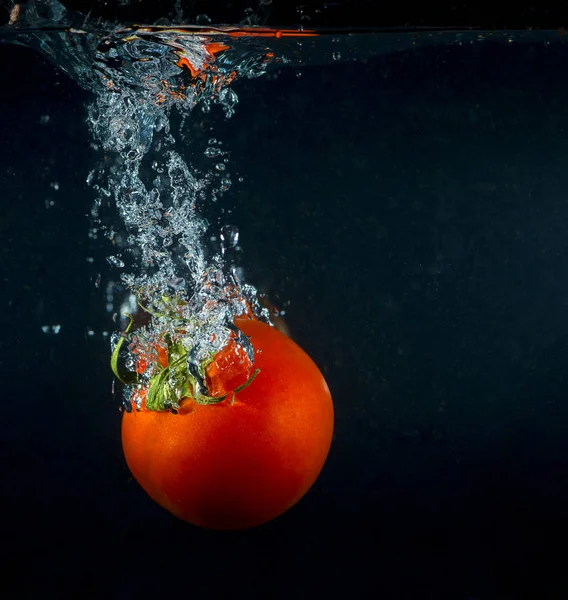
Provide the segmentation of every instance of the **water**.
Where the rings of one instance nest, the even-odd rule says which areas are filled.
[[[2,317],[4,404],[2,438],[6,515],[3,556],[8,569],[26,563],[29,578],[17,582],[21,596],[26,590],[118,597],[170,592],[229,593],[241,597],[366,594],[408,598],[564,598],[564,554],[556,549],[566,535],[566,307],[567,213],[563,185],[566,161],[565,38],[554,32],[512,33],[488,44],[486,39],[459,42],[455,33],[441,33],[433,43],[397,52],[395,42],[376,43],[366,62],[347,60],[348,50],[329,66],[303,64],[233,84],[240,101],[229,120],[218,103],[204,114],[198,102],[185,120],[188,133],[180,144],[182,114],[172,107],[169,129],[195,183],[224,163],[232,183],[228,193],[213,199],[214,183],[205,182],[193,216],[211,224],[199,238],[206,265],[222,252],[222,227],[238,229],[238,245],[225,250],[220,270],[227,275],[235,263],[244,277],[284,306],[292,335],[321,365],[335,397],[338,427],[329,462],[317,485],[296,509],[263,529],[233,536],[206,534],[180,524],[141,495],[122,464],[119,435],[120,395],[111,396],[107,332],[120,330],[112,314],[137,310],[121,279],[122,272],[139,276],[144,254],[128,254],[124,226],[105,168],[107,152],[87,128],[85,106],[95,99],[24,48],[6,47],[4,64],[13,92],[3,97],[3,193],[11,202],[2,205],[4,311]],[[184,273],[164,282],[170,295],[195,284],[181,252],[171,259]],[[147,187],[170,158],[147,156],[137,175]],[[97,218],[90,214],[95,197],[102,197]],[[92,548],[103,548],[101,563],[91,559]],[[107,256],[117,256],[126,266],[109,266]],[[207,147],[230,153],[208,158]]]

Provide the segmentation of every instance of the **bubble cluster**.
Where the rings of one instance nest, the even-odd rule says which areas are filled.
[[[139,352],[149,357],[166,338],[170,347],[180,343],[187,353],[187,370],[198,378],[200,366],[235,336],[234,316],[252,311],[259,317],[268,320],[268,313],[256,302],[256,290],[239,279],[231,257],[239,241],[239,231],[229,223],[220,230],[218,252],[207,255],[205,239],[208,225],[197,209],[200,203],[216,200],[231,188],[232,182],[228,170],[229,154],[218,139],[210,138],[201,152],[210,161],[208,169],[197,172],[188,160],[187,137],[173,127],[172,110],[181,115],[183,124],[201,99],[207,107],[218,103],[230,117],[238,101],[235,91],[227,87],[229,75],[216,68],[217,78],[209,78],[212,58],[219,48],[195,36],[189,41],[184,39],[183,56],[191,66],[193,86],[179,76],[183,61],[172,62],[172,52],[179,58],[180,40],[173,34],[159,33],[150,39],[133,36],[121,45],[115,40],[107,40],[98,46],[96,65],[98,85],[88,84],[97,94],[88,109],[88,122],[101,158],[100,163],[87,174],[87,182],[97,194],[91,212],[91,237],[101,232],[113,247],[106,260],[119,282],[107,289],[107,311],[116,311],[114,304],[117,285],[128,294],[119,311],[120,320],[133,318],[137,324],[130,338],[130,352],[125,359],[125,368],[138,373],[138,386],[147,385],[152,372],[140,368]],[[259,72],[248,55],[246,63],[255,77]],[[122,334],[111,335],[113,349],[121,342]],[[126,385],[125,394],[129,398],[136,390]],[[201,69],[202,76],[194,76]]]

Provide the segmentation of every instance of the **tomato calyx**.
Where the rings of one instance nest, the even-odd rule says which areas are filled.
[[[201,405],[207,405],[216,404],[231,396],[231,403],[234,403],[235,395],[250,385],[261,370],[256,368],[245,382],[234,389],[218,395],[210,395],[202,392],[197,377],[191,374],[187,364],[189,352],[184,350],[180,351],[183,345],[179,344],[172,345],[168,352],[169,362],[168,366],[160,368],[157,373],[152,376],[148,385],[144,408],[155,411],[174,410],[180,409],[180,404],[186,400],[192,400]],[[216,363],[216,358],[220,350],[207,364],[208,366]],[[171,357],[172,355],[176,357],[172,362]]]
[[[116,378],[126,385],[135,384],[139,382],[138,373],[131,371],[124,370],[119,367],[119,358],[120,352],[128,335],[132,329],[134,321],[133,316],[128,313],[129,323],[124,332],[121,336],[114,349],[111,356],[111,369]]]
[[[133,315],[128,315],[129,324],[115,345],[111,359],[111,368],[115,376],[124,384],[135,388],[128,403],[133,407],[154,411],[170,411],[176,413],[183,401],[191,400],[200,405],[210,405],[219,403],[229,398],[231,405],[235,400],[235,396],[253,382],[260,370],[253,370],[254,351],[247,337],[231,323],[229,339],[222,348],[203,356],[198,354],[198,347],[186,348],[181,340],[190,323],[177,320],[179,325],[172,334],[166,334],[157,341],[142,341],[131,334],[134,323]],[[130,344],[130,352],[134,359],[135,371],[119,367],[119,357],[127,339]],[[154,317],[165,316],[147,311]]]

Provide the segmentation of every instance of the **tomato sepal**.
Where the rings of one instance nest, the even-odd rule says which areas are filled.
[[[139,382],[138,373],[131,371],[120,371],[118,363],[119,355],[127,336],[130,332],[132,328],[134,320],[131,314],[126,315],[129,319],[129,323],[123,334],[122,334],[113,351],[111,357],[111,369],[113,373],[123,384],[128,385],[135,384]]]
[[[146,361],[141,371],[125,371],[119,368],[119,356],[126,340],[134,325],[134,317],[128,313],[129,323],[115,347],[111,359],[111,368],[116,377],[125,385],[142,384],[145,390],[144,398],[137,401],[137,407],[152,411],[175,411],[180,408],[180,403],[186,400],[191,400],[201,405],[217,404],[230,397],[231,405],[235,400],[235,395],[250,385],[259,373],[259,369],[254,370],[245,382],[234,389],[227,388],[223,389],[206,388],[209,393],[213,390],[212,395],[202,393],[207,377],[207,367],[217,360],[221,351],[212,352],[199,361],[195,360],[195,348],[186,349],[180,339],[173,340],[168,333],[161,341],[152,345],[158,356],[157,360],[151,360],[145,352],[142,356]],[[173,321],[178,321],[177,331],[184,333],[190,321],[183,319],[180,323],[180,315],[176,309],[181,302],[167,296],[162,296],[163,312],[145,306],[138,300],[139,307],[154,318],[168,318]],[[153,363],[153,370],[145,384],[139,374],[144,372]]]

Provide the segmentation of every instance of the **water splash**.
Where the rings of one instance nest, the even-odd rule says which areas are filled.
[[[233,318],[246,312],[268,321],[268,312],[257,303],[255,288],[242,282],[224,254],[238,242],[238,232],[228,225],[221,234],[222,243],[215,252],[208,251],[204,236],[208,226],[197,206],[216,199],[231,187],[227,153],[214,137],[198,153],[212,159],[204,171],[197,171],[188,160],[188,137],[182,129],[198,106],[206,112],[217,106],[230,119],[239,101],[231,85],[238,77],[260,77],[277,58],[263,44],[240,46],[219,35],[205,35],[191,30],[148,27],[98,31],[71,26],[64,10],[52,2],[50,17],[65,23],[65,28],[52,30],[38,29],[22,31],[24,43],[38,48],[93,95],[86,112],[89,128],[100,155],[99,163],[85,177],[95,196],[91,212],[90,238],[106,238],[111,248],[106,259],[115,279],[111,289],[107,286],[107,311],[115,303],[117,291],[122,287],[122,309],[133,315],[135,327],[129,334],[129,350],[125,358],[125,369],[137,373],[137,389],[147,386],[154,369],[145,367],[158,360],[157,350],[168,340],[168,347],[182,349],[199,394],[204,392],[203,364],[231,340],[236,340],[245,354],[251,353],[248,342],[234,327]],[[34,2],[22,18],[32,25],[44,24],[45,15],[40,15]],[[113,351],[124,334],[111,335]],[[125,398],[130,399],[134,389],[127,385]]]
[[[158,32],[142,36],[141,32],[113,39],[107,38],[97,47],[94,64],[99,79],[88,84],[96,94],[88,109],[88,121],[92,134],[105,153],[104,167],[99,171],[97,179],[90,173],[88,178],[98,195],[92,211],[94,226],[121,249],[107,259],[114,267],[122,269],[121,282],[136,298],[150,319],[137,330],[125,367],[138,373],[138,385],[146,386],[154,371],[140,368],[139,354],[156,358],[155,349],[167,339],[170,346],[180,344],[188,352],[187,367],[199,385],[200,366],[225,345],[234,333],[232,322],[235,315],[254,310],[257,317],[268,319],[268,314],[256,303],[256,290],[239,280],[224,261],[224,244],[214,256],[206,256],[204,237],[208,225],[197,210],[198,203],[217,198],[218,193],[229,189],[231,182],[226,172],[226,162],[214,162],[206,173],[198,173],[181,153],[178,132],[173,130],[171,116],[173,109],[186,118],[201,101],[207,109],[217,103],[230,118],[237,103],[236,92],[227,88],[240,72],[257,77],[261,69],[248,58],[239,70],[227,59],[214,63],[230,47],[198,36],[183,36],[178,32]],[[217,159],[225,155],[216,140],[210,140],[204,155]],[[104,214],[112,197],[120,220],[118,224]],[[113,335],[112,343],[115,348],[120,338]],[[81,71],[83,84],[89,80]],[[132,390],[127,387],[126,393],[129,398]]]

